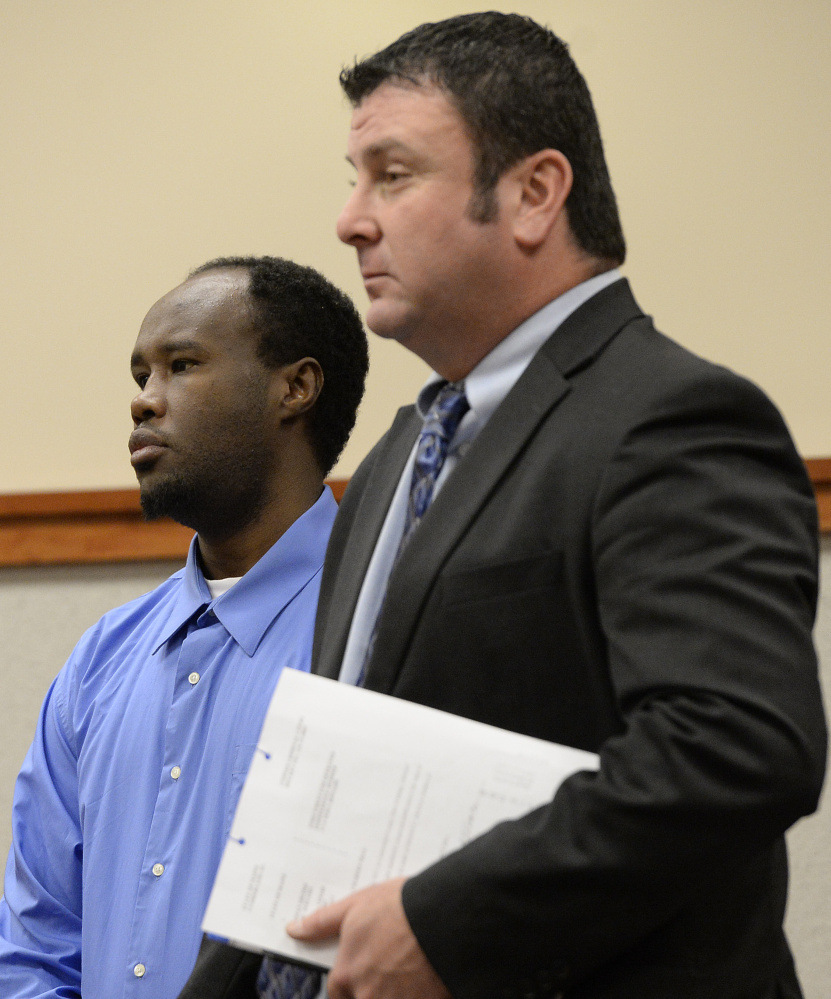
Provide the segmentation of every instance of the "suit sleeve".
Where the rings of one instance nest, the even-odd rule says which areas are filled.
[[[42,997],[52,999],[81,999],[82,832],[78,806],[77,761],[67,731],[64,709],[71,661],[50,688],[40,714],[36,735],[18,776],[13,803],[13,843],[6,866],[4,899],[0,903],[0,994],[6,999]]]
[[[575,775],[562,785],[551,804],[495,829],[406,883],[403,896],[407,916],[424,950],[454,996],[546,994],[591,978],[607,964],[646,942],[708,892],[717,899],[719,879],[742,869],[753,878],[788,826],[816,807],[824,767],[825,733],[811,632],[816,602],[817,554],[815,510],[808,480],[776,410],[753,386],[723,372],[664,393],[623,433],[599,480],[590,515],[589,541],[596,613],[622,730],[600,746],[600,771]]]

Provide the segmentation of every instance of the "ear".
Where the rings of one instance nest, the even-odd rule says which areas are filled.
[[[543,149],[525,158],[511,170],[515,184],[515,212],[513,222],[514,236],[519,246],[526,251],[533,251],[543,244],[556,224],[565,218],[564,206],[573,183],[573,173],[569,160],[556,149]]]
[[[298,416],[312,408],[321,392],[324,380],[322,368],[317,359],[307,357],[275,369],[274,389],[277,394],[277,401],[281,418],[285,420]]]

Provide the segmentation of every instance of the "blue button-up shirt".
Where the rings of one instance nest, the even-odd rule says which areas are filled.
[[[0,995],[4,997],[54,997],[175,999],[188,977],[200,943],[200,924],[238,797],[276,680],[284,666],[308,670],[321,569],[336,506],[329,489],[236,585],[213,600],[191,546],[186,567],[149,594],[109,613],[86,633],[50,689],[41,712],[36,735],[16,784],[13,812],[13,845],[6,868],[5,897],[0,906]]]

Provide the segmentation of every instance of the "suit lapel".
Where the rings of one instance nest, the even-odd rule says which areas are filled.
[[[543,346],[539,353],[549,357],[564,376],[569,377],[592,363],[614,337],[628,324],[645,316],[634,298],[627,280],[621,279],[601,291],[568,317]],[[515,388],[522,384],[522,378]]]
[[[375,641],[376,652],[368,667],[366,686],[391,693],[423,605],[446,559],[539,425],[570,390],[568,376],[589,364],[627,323],[642,316],[625,280],[606,288],[569,317],[541,349],[442,488],[391,575]],[[398,466],[396,481],[420,425],[419,420],[408,436],[408,448]],[[380,523],[370,542],[373,548]]]
[[[368,665],[366,686],[386,692],[392,690],[414,627],[437,575],[456,544],[539,423],[568,391],[568,385],[546,357],[542,364],[537,364],[527,381],[533,397],[511,393],[499,408],[445,484],[427,512],[390,577],[375,644],[376,654]]]
[[[329,599],[321,601],[316,627],[321,637],[313,668],[315,672],[334,678],[338,676],[355,608],[366,571],[403,469],[422,424],[414,406],[400,408],[391,428],[376,448],[373,464],[357,504],[340,557],[336,577],[327,589]],[[334,554],[330,551],[327,558]]]

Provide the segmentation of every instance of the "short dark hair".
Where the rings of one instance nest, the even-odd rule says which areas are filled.
[[[527,16],[488,12],[458,16],[416,27],[379,52],[341,70],[340,84],[354,107],[385,81],[436,85],[445,91],[465,122],[474,145],[476,160],[474,215],[481,221],[489,221],[495,210],[494,187],[504,172],[523,158],[545,148],[556,148],[569,160],[575,178],[566,205],[571,230],[579,246],[591,255],[622,264],[626,249],[615,198],[605,160],[598,122],[588,88],[562,40]]]
[[[324,475],[330,471],[343,449],[353,429],[368,370],[368,345],[362,321],[351,299],[313,268],[275,257],[231,256],[211,260],[192,271],[190,277],[215,269],[245,268],[249,275],[249,294],[255,331],[259,336],[258,355],[267,367],[274,368],[308,356],[316,359],[322,367],[324,384],[316,403],[309,413],[308,426],[314,453]]]

